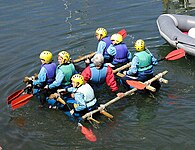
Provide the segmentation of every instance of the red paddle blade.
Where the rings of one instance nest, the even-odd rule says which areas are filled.
[[[185,56],[185,52],[184,49],[179,49],[175,50],[169,53],[165,58],[167,60],[176,60],[181,58]]]
[[[81,128],[81,132],[85,135],[86,139],[87,139],[92,142],[95,142],[97,140],[95,135],[93,133],[91,129],[90,130],[85,127],[82,126]]]
[[[19,108],[23,106],[30,101],[28,100],[24,101],[23,102],[18,104],[14,106],[12,106],[12,110],[18,109]]]
[[[93,142],[94,142],[98,139],[96,137],[93,133],[91,129],[90,130],[85,127],[79,123],[79,125],[81,129],[82,134],[85,135],[85,138],[90,141]]]
[[[18,97],[14,100],[11,102],[11,105],[13,110],[21,107],[26,104],[29,100],[29,99],[33,97],[33,94],[25,94],[23,95],[22,95]]]
[[[19,90],[15,92],[8,96],[7,101],[8,105],[9,104],[16,98],[21,95],[24,91],[25,90]]]
[[[147,86],[143,83],[138,81],[130,80],[126,80],[127,84],[134,87],[135,88],[137,88],[138,90],[142,90]]]
[[[119,31],[118,34],[122,35],[123,39],[127,36],[127,33],[125,29],[123,29]]]

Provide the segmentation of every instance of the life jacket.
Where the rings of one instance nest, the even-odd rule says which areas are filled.
[[[140,51],[142,52],[138,52],[134,54],[134,55],[138,57],[139,64],[138,67],[138,72],[142,72],[150,69],[153,67],[152,62],[152,58],[150,54],[151,53],[149,53],[145,51]]]
[[[128,54],[128,50],[126,44],[122,43],[113,47],[117,48],[116,49],[116,54],[113,59],[114,62],[122,63],[127,61],[128,60],[127,56]]]
[[[87,108],[91,107],[96,104],[97,100],[95,97],[94,91],[91,86],[87,83],[83,84],[85,85],[80,86],[77,90],[77,92],[82,93],[84,96],[84,100]]]
[[[47,71],[47,75],[46,73],[47,79],[46,80],[46,84],[51,84],[55,79],[56,65],[56,64],[52,62],[53,63],[45,64],[41,65],[41,67],[44,67]]]
[[[108,65],[107,64],[103,64],[103,66],[99,69],[96,68],[94,64],[90,64],[90,65],[91,74],[90,83],[95,84],[99,83],[100,84],[106,83],[105,82],[107,71]]]
[[[71,84],[71,78],[72,76],[75,72],[75,68],[73,64],[71,63],[67,64],[64,64],[60,65],[59,64],[56,70],[56,75],[60,69],[63,73],[64,74],[64,78],[61,84],[61,85],[65,86]]]
[[[110,39],[110,36],[107,36],[102,39],[100,40],[103,41],[106,43],[106,46],[103,52],[103,56],[106,55],[108,55],[107,50],[108,46],[109,47],[112,42]]]

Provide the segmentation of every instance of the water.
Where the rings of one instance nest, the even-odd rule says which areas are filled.
[[[177,61],[164,61],[154,68],[157,73],[166,70],[170,72],[164,77],[169,80],[169,84],[163,85],[159,92],[153,96],[147,95],[135,95],[126,98],[108,107],[108,111],[114,116],[113,122],[108,120],[103,116],[98,119],[101,123],[98,128],[94,128],[89,124],[84,124],[91,129],[97,137],[97,141],[94,144],[86,140],[75,123],[70,121],[62,112],[50,110],[46,108],[42,109],[38,109],[38,102],[33,98],[28,104],[21,108],[14,111],[7,105],[6,100],[7,96],[15,91],[24,87],[22,80],[25,75],[32,75],[39,70],[40,62],[38,56],[42,50],[47,49],[52,51],[56,62],[58,52],[63,49],[69,51],[73,60],[79,56],[95,51],[97,44],[94,34],[95,29],[99,27],[105,27],[111,35],[124,28],[127,30],[128,34],[124,41],[132,53],[134,51],[133,42],[141,37],[145,41],[147,46],[157,58],[164,57],[173,49],[161,38],[156,25],[156,20],[158,16],[164,13],[173,13],[195,15],[194,6],[193,2],[180,1],[140,0],[135,1],[131,0],[127,1],[123,0],[119,1],[87,0],[80,1],[62,0],[58,1],[50,0],[45,1],[41,0],[28,1],[16,0],[8,0],[6,1],[0,1],[0,57],[1,70],[0,77],[1,94],[0,111],[0,145],[4,150],[47,149],[135,149],[156,149],[160,150],[169,149],[182,149],[190,150],[195,148],[195,135],[194,106],[195,64],[194,57],[188,56]],[[100,102],[106,102],[115,96],[106,91],[102,91],[100,97]],[[83,63],[79,63],[77,67],[83,67]]]

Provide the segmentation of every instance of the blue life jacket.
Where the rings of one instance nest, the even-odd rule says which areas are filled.
[[[51,84],[55,79],[56,65],[56,64],[52,62],[53,63],[45,64],[41,65],[41,67],[44,67],[47,71],[47,78],[46,82],[47,84]]]
[[[116,54],[113,59],[114,62],[121,63],[126,62],[128,59],[127,54],[128,56],[128,50],[126,44],[122,43],[120,44],[115,46],[116,50]]]
[[[100,40],[103,41],[106,43],[106,46],[103,52],[103,56],[106,55],[108,55],[107,50],[107,49],[110,45],[112,42],[110,39],[110,36],[107,36],[104,38]]]
[[[90,64],[90,65],[91,74],[90,83],[94,84],[98,84],[97,83],[101,84],[105,83],[105,82],[107,71],[108,66],[109,65],[105,64],[99,69],[96,68],[94,64]]]

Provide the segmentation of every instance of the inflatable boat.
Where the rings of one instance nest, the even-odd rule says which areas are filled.
[[[161,36],[172,46],[178,48],[183,48],[187,54],[195,56],[195,17],[191,16],[184,15],[168,14],[164,14],[159,16],[156,22],[157,22],[158,29],[160,33]]]

